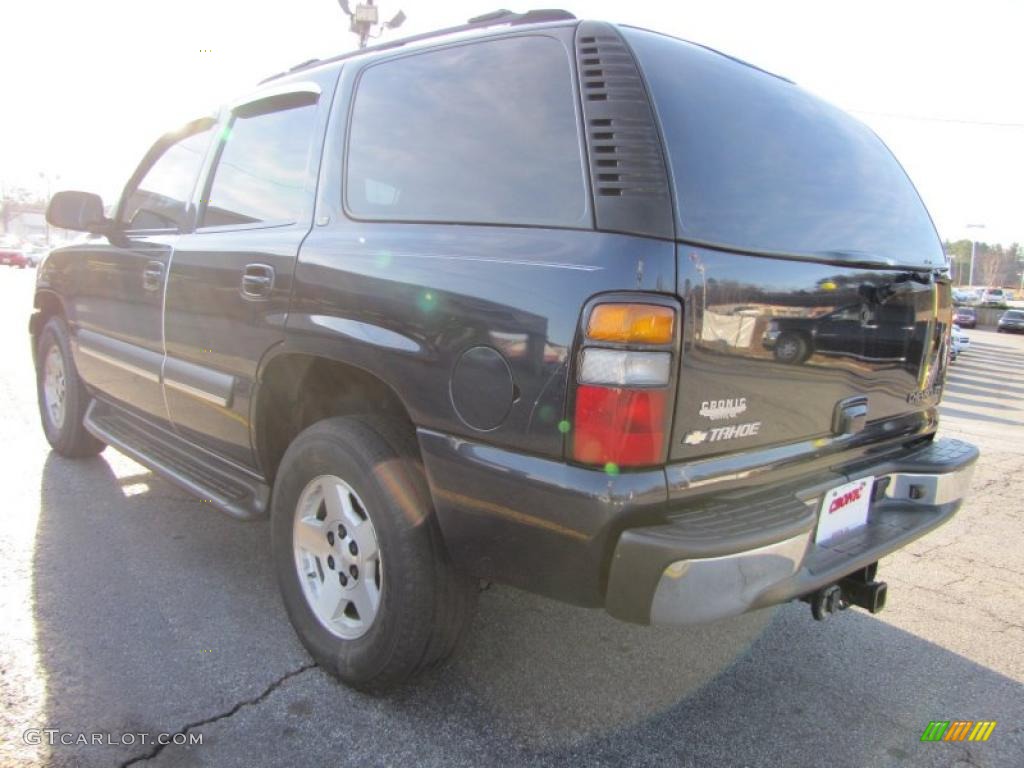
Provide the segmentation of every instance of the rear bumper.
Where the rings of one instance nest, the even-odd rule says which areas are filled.
[[[685,623],[707,621],[790,599],[838,579],[919,537],[953,515],[962,500],[978,450],[960,441],[938,440],[909,450],[900,445],[931,422],[925,420],[889,445],[870,444],[827,455],[804,452],[803,445],[758,453],[756,466],[738,460],[675,464],[668,467],[613,475],[543,457],[528,455],[424,429],[417,434],[446,548],[455,563],[477,577],[518,587],[577,605],[604,607],[617,618],[638,623]],[[886,493],[874,502],[868,524],[853,540],[831,541],[827,547],[812,545],[819,498],[831,488],[867,476],[891,478]],[[920,490],[914,500],[897,495],[911,476],[922,476],[917,484],[936,489],[931,496]]]
[[[751,501],[743,500],[734,509],[721,504],[697,524],[686,514],[670,524],[624,532],[615,550],[606,603],[610,613],[624,619],[679,626],[712,621],[790,600],[814,591],[875,562],[941,525],[953,516],[965,499],[978,455],[977,448],[961,441],[944,439],[897,460],[867,467],[831,483],[830,487],[864,477],[875,476],[875,489],[866,527],[817,545],[814,540],[820,498],[827,487],[810,487],[792,491],[788,513],[793,529],[769,544],[746,548],[743,518]],[[638,613],[637,581],[647,585],[652,594],[646,617]],[[706,542],[712,529],[716,552],[709,557]]]

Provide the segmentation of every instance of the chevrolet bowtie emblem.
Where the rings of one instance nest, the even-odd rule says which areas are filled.
[[[691,445],[697,445],[706,441],[709,432],[697,430],[689,433],[684,437],[684,444]]]

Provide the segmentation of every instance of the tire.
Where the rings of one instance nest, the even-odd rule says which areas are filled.
[[[339,417],[322,420],[303,431],[290,445],[279,466],[272,502],[272,549],[276,575],[289,618],[301,641],[320,666],[354,689],[377,692],[400,685],[424,669],[449,657],[472,618],[478,591],[477,582],[455,569],[447,556],[413,438],[397,424],[360,417]],[[331,496],[348,500],[332,511],[326,503]]]
[[[86,430],[83,421],[91,398],[79,376],[71,353],[67,326],[63,318],[56,316],[49,319],[39,336],[37,351],[37,397],[43,430],[48,442],[57,453],[68,458],[82,458],[98,455],[106,445]]]
[[[809,348],[806,340],[802,335],[791,333],[784,333],[777,339],[774,351],[774,355],[777,361],[789,364],[797,364],[803,362],[808,355]]]

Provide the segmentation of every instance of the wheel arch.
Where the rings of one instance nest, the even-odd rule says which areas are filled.
[[[335,416],[370,414],[388,417],[408,430],[415,440],[415,427],[407,405],[394,386],[377,372],[352,361],[327,340],[314,338],[301,342],[284,342],[270,349],[260,362],[251,409],[251,437],[258,464],[267,480],[272,482],[287,447],[302,430],[318,421]]]
[[[37,355],[37,347],[39,335],[46,324],[53,316],[60,316],[67,322],[67,315],[63,300],[55,291],[48,289],[36,289],[33,301],[34,311],[29,320],[29,330],[32,340],[33,360]]]

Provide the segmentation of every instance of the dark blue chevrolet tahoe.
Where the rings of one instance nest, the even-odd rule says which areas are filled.
[[[876,576],[878,560],[950,519],[963,501],[978,452],[972,445],[935,437],[949,344],[952,298],[936,229],[901,166],[870,129],[785,79],[696,44],[641,29],[578,20],[563,11],[491,14],[458,27],[296,67],[159,140],[145,155],[109,218],[97,195],[63,191],[52,200],[48,220],[95,236],[52,253],[40,267],[31,324],[43,428],[58,454],[84,458],[111,445],[236,518],[270,517],[275,571],[291,622],[315,660],[351,686],[381,690],[448,656],[469,622],[480,581],[508,584],[634,622],[676,625],[706,622],[801,598],[820,619],[850,605],[880,611],[887,592]]]

